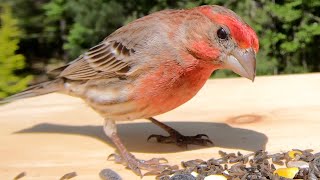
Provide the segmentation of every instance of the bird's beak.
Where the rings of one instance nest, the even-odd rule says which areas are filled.
[[[236,73],[243,77],[247,78],[253,81],[255,81],[254,80],[256,73],[256,64],[255,53],[253,49],[242,49],[236,48],[229,54],[224,62],[223,68],[231,70]]]

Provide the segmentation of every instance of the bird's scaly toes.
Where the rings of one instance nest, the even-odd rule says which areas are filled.
[[[117,163],[119,163],[124,164],[136,174],[142,177],[148,175],[157,175],[161,173],[162,171],[167,170],[174,170],[178,169],[178,166],[174,165],[175,166],[171,166],[167,164],[163,164],[169,162],[164,158],[153,158],[149,160],[140,160],[136,158],[132,154],[128,154],[123,157],[117,154],[112,154],[108,156],[108,160],[110,160],[112,158]],[[147,170],[148,172],[142,175],[141,170]]]
[[[206,134],[200,134],[193,136],[185,136],[176,131],[173,132],[169,134],[171,135],[169,136],[156,135],[154,134],[150,135],[147,140],[149,141],[150,139],[155,138],[157,142],[162,143],[173,143],[180,147],[187,147],[187,145],[191,144],[196,145],[207,146],[211,144],[212,145],[213,143]]]

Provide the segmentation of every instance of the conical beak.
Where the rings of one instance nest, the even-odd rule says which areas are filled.
[[[224,62],[224,66],[223,64],[224,69],[229,69],[243,77],[247,78],[253,81],[255,81],[254,80],[256,73],[256,64],[255,53],[252,48],[243,50],[237,48],[232,51],[231,54],[229,54]]]

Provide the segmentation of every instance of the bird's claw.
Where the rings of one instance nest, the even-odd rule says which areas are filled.
[[[153,171],[146,172],[143,176],[158,175],[162,174],[165,170],[166,171],[171,172],[179,169],[178,165],[173,165],[175,166],[171,166],[167,168],[162,170],[162,171],[153,170]]]
[[[198,138],[207,137],[205,138],[209,139],[208,135],[204,134],[197,134],[197,135],[193,137]]]
[[[149,160],[142,160],[140,161],[146,164],[152,164],[150,165],[154,164],[157,164],[168,163],[168,160],[164,158],[153,158]],[[164,162],[161,162],[162,161]]]
[[[123,163],[124,162],[122,157],[120,155],[114,153],[110,154],[107,158],[107,160],[111,160],[112,157],[113,159],[116,163]]]

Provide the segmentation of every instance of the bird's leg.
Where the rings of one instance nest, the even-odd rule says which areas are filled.
[[[161,172],[166,169],[174,169],[178,168],[175,166],[171,166],[163,164],[162,161],[166,162],[168,161],[164,158],[155,158],[148,160],[140,160],[135,158],[135,156],[130,153],[123,144],[118,136],[115,122],[111,120],[105,120],[104,129],[105,134],[109,137],[116,146],[118,150],[120,153],[120,155],[115,154],[111,154],[108,158],[109,159],[110,157],[114,157],[115,162],[124,164],[132,170],[133,172],[142,177],[141,169],[147,170],[150,171],[146,174],[157,174]]]
[[[185,136],[180,133],[176,130],[170,127],[165,124],[160,122],[152,117],[148,118],[148,120],[149,120],[169,133],[169,136],[167,136],[157,135],[153,134],[148,137],[148,140],[152,138],[156,138],[157,142],[164,143],[174,143],[179,146],[182,147],[187,147],[188,144],[201,145],[205,146],[213,143],[208,137],[206,134],[200,134],[193,136]]]

